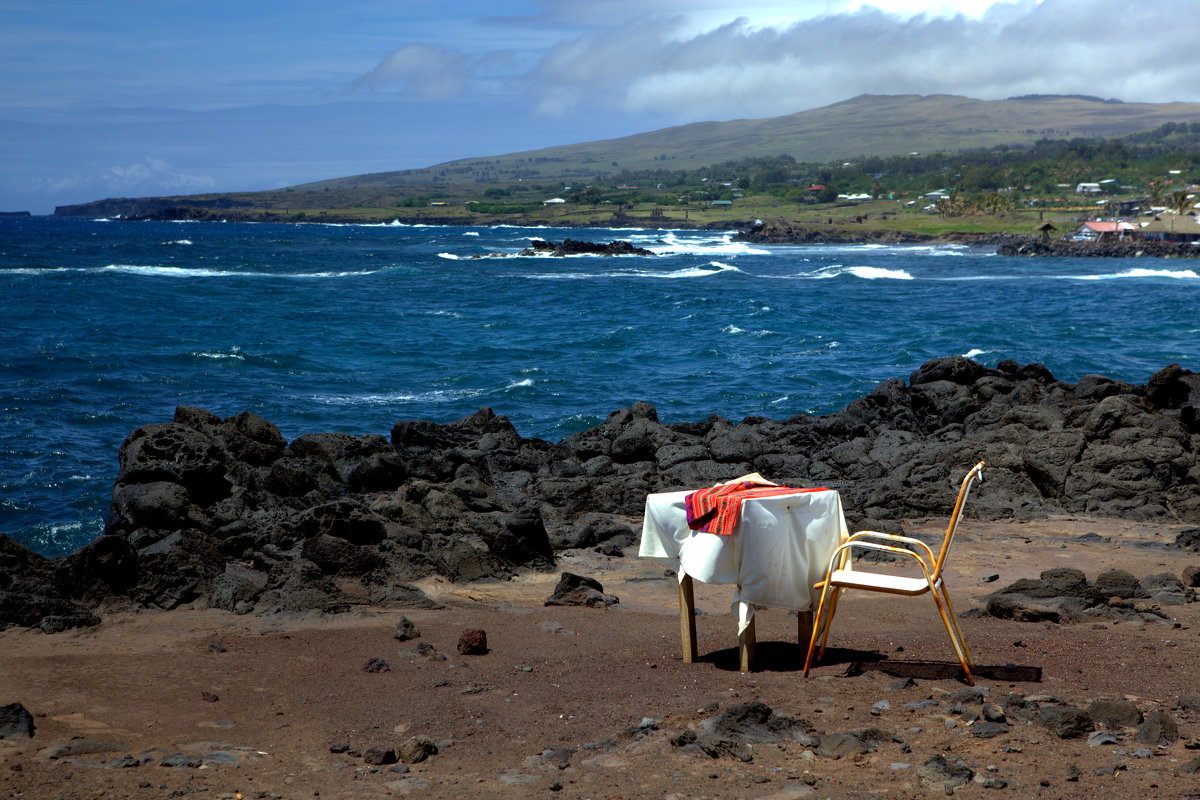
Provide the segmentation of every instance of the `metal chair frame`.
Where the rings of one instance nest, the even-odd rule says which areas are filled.
[[[824,580],[813,585],[821,594],[813,625],[803,674],[807,679],[813,662],[818,636],[821,640],[817,660],[823,657],[840,592],[845,589],[859,589],[908,596],[916,596],[929,592],[932,596],[969,685],[975,685],[971,673],[974,663],[956,619],[943,576],[943,568],[973,482],[982,480],[982,460],[968,472],[962,482],[952,516],[937,557],[926,543],[911,537],[867,530],[855,533],[831,555]],[[852,569],[852,552],[855,548],[891,553],[902,558],[913,558],[921,567],[922,577],[910,577]],[[897,544],[915,547],[916,552]],[[872,539],[895,544],[884,544]]]

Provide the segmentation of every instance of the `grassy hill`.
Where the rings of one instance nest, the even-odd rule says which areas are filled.
[[[1038,96],[991,101],[948,95],[864,95],[829,106],[774,118],[694,123],[626,137],[491,157],[461,159],[422,169],[368,174],[302,185],[297,190],[341,189],[417,185],[589,179],[626,170],[693,169],[725,161],[786,154],[801,162],[826,163],[867,155],[886,156],[917,152],[958,152],[1007,145],[1030,145],[1040,138],[1111,137],[1154,128],[1168,122],[1200,121],[1200,103],[1124,103],[1074,96]]]
[[[365,174],[269,191],[105,200],[57,209],[59,215],[326,221],[404,221],[455,224],[487,224],[518,221],[581,226],[630,221],[626,214],[677,224],[715,225],[796,213],[798,204],[812,201],[804,188],[813,183],[836,185],[837,191],[910,198],[939,187],[971,192],[1016,187],[1023,191],[1006,195],[1004,205],[1074,206],[1063,186],[1107,179],[1112,188],[1144,193],[1171,168],[1184,182],[1197,180],[1193,170],[1200,153],[1200,103],[1125,103],[1078,96],[1034,96],[989,102],[951,95],[861,96],[832,106],[775,118],[689,124],[621,138],[490,157],[462,159],[422,169]],[[544,208],[542,201],[558,194],[570,201],[564,205]]]

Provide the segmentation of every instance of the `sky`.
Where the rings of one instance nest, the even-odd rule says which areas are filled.
[[[0,211],[52,212],[55,206],[107,198],[270,189],[312,181],[624,136],[691,122],[777,116],[820,107],[865,94],[955,94],[990,100],[1026,94],[1084,94],[1135,102],[1200,102],[1200,0],[739,0],[319,0],[108,0],[0,0]]]

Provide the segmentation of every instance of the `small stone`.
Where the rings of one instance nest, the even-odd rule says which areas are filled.
[[[350,749],[350,744],[343,742],[330,744],[329,751],[332,753],[338,754],[345,753]]]
[[[447,661],[447,656],[439,651],[432,645],[427,642],[419,642],[415,650],[415,654],[418,659],[425,661]]]
[[[391,764],[397,762],[397,753],[392,749],[385,746],[372,746],[363,753],[363,761],[368,764],[379,766]]]
[[[488,653],[488,645],[486,633],[483,629],[474,628],[464,630],[460,635],[457,647],[460,654],[467,655],[484,655]]]
[[[988,721],[984,721],[974,724],[970,730],[973,737],[985,739],[994,737],[1009,731],[1008,726],[1002,723]]]
[[[211,651],[215,653],[222,653],[227,652],[227,647],[219,642],[211,642],[208,646]]]
[[[393,635],[396,640],[403,641],[420,638],[421,632],[412,621],[405,616],[402,616],[396,627],[395,631]]]
[[[991,573],[983,577],[983,582],[988,583],[994,582],[998,580],[1000,576],[998,573]]]
[[[1182,573],[1182,581],[1185,587],[1200,587],[1200,566],[1192,565],[1185,568]]]
[[[953,793],[953,788],[970,782],[974,776],[974,772],[967,767],[952,763],[939,753],[926,761],[918,768],[917,773],[924,784],[931,789],[943,788],[949,793]]]
[[[1151,746],[1168,745],[1172,744],[1178,740],[1179,734],[1175,720],[1166,712],[1159,710],[1154,710],[1145,715],[1145,722],[1138,728],[1137,737],[1138,741]]]
[[[1092,719],[1110,728],[1121,727],[1136,727],[1143,722],[1143,715],[1134,703],[1126,700],[1097,700],[1088,705],[1087,712]]]
[[[1060,738],[1080,738],[1095,729],[1091,718],[1085,710],[1069,706],[1044,706],[1039,709],[1037,720],[1038,724],[1049,729]]]
[[[377,657],[372,657],[365,662],[361,668],[362,671],[372,673],[390,672],[390,664],[384,659]]]
[[[1114,745],[1118,743],[1117,738],[1111,733],[1107,731],[1095,731],[1088,735],[1088,745],[1091,747],[1097,747],[1107,745]]]
[[[206,702],[214,703],[219,701],[219,696],[213,692],[207,691],[202,691],[201,695],[201,699]]]
[[[438,754],[438,747],[431,739],[421,736],[414,736],[403,742],[397,750],[397,755],[402,762],[409,764],[424,762],[429,756]]]

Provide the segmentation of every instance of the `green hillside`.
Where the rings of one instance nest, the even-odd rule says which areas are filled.
[[[1102,183],[1105,202],[1121,197],[1147,197],[1160,206],[1180,187],[1200,181],[1200,104],[1133,104],[1082,97],[1040,96],[988,102],[953,96],[863,96],[832,106],[777,118],[691,124],[623,138],[485,158],[464,159],[423,169],[367,174],[267,191],[106,200],[56,209],[59,215],[249,220],[423,222],[437,224],[524,223],[579,226],[636,223],[734,227],[757,218],[809,216],[833,225],[829,207],[847,194],[885,198],[903,210],[927,206],[924,194],[941,188],[957,194],[953,221],[906,214],[885,216],[889,226],[935,230],[994,229],[1025,225],[995,215],[1006,210],[1036,213],[1039,219],[1050,210],[1076,216],[1084,209],[1073,190],[1077,182]],[[883,216],[881,206],[865,213]],[[987,215],[976,224],[963,219]]]
[[[1148,130],[1169,122],[1200,121],[1200,103],[1124,103],[1074,96],[1039,96],[990,101],[947,95],[864,95],[830,106],[775,118],[696,123],[620,138],[484,158],[461,159],[418,170],[374,173],[297,186],[298,190],[344,189],[422,184],[503,183],[533,180],[575,181],[628,171],[655,169],[688,170],[730,160],[787,154],[799,162],[826,163],[867,155],[884,156],[910,153],[957,152],[1007,145],[1031,145],[1038,139],[1102,138]]]

